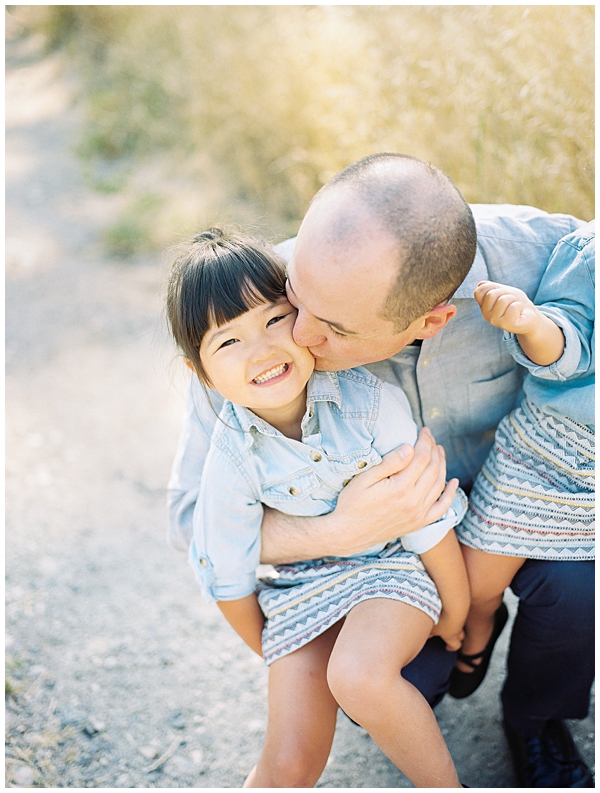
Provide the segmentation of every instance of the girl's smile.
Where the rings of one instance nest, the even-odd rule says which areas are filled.
[[[275,382],[279,382],[281,378],[289,373],[293,364],[289,363],[283,363],[261,374],[253,379],[252,382],[257,385],[263,385],[267,383],[272,384]]]

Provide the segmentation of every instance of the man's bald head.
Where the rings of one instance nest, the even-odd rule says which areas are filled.
[[[347,209],[336,214],[328,232],[329,242],[343,247],[351,245],[358,236],[381,229],[390,233],[397,242],[398,258],[398,274],[385,302],[381,316],[393,322],[400,332],[416,319],[450,298],[465,278],[474,260],[476,249],[476,233],[474,220],[470,208],[449,178],[436,168],[417,158],[396,154],[375,154],[355,162],[333,177],[316,195],[308,212],[315,212],[323,201],[331,208],[343,194],[359,202],[351,201],[358,211],[347,213],[348,202],[342,202]],[[365,217],[369,218],[369,227],[365,223]]]

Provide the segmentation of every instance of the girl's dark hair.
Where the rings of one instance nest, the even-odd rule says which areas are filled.
[[[180,249],[171,269],[167,287],[166,309],[171,331],[175,342],[190,362],[201,381],[206,383],[208,379],[201,362],[199,350],[203,337],[212,325],[220,326],[231,321],[264,302],[275,302],[285,294],[286,271],[284,261],[264,242],[236,232],[225,232],[215,227],[198,234]]]

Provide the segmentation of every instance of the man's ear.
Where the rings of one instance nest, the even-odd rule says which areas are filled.
[[[449,304],[445,304],[435,307],[425,315],[422,328],[417,335],[417,338],[424,339],[430,338],[434,336],[445,327],[448,322],[454,317],[457,312],[456,306]]]

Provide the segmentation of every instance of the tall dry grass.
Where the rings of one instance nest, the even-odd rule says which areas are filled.
[[[446,171],[469,201],[525,203],[590,219],[593,215],[594,7],[586,6],[22,6],[15,11],[26,25],[44,33],[49,46],[64,46],[80,72],[87,118],[79,150],[86,161],[144,162],[160,153],[192,192],[216,165],[231,201],[256,206],[255,214],[269,216],[278,237],[294,232],[310,198],[329,177],[350,162],[375,151],[399,151],[422,157]],[[162,226],[163,235],[200,221],[183,216]],[[154,206],[153,234],[161,228]]]

